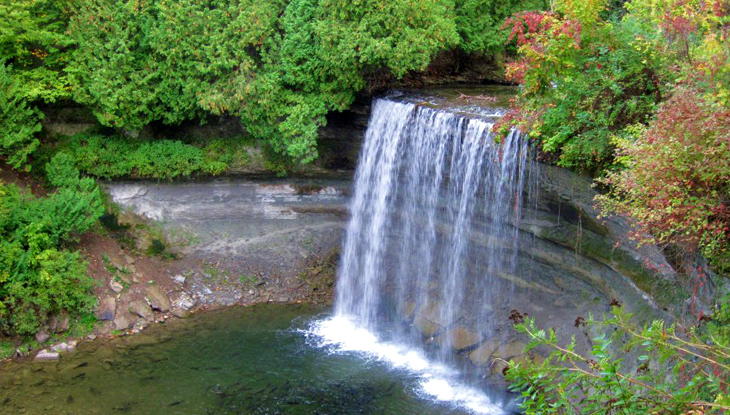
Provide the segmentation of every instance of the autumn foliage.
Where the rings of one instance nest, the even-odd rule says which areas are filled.
[[[637,220],[639,227],[636,235],[638,239],[680,246],[689,253],[702,251],[719,270],[727,271],[730,260],[728,249],[730,245],[730,110],[718,107],[701,96],[697,90],[681,87],[659,110],[655,119],[635,141],[625,143],[619,154],[619,161],[626,163],[625,169],[611,174],[604,181],[613,191],[600,199],[606,209],[629,215]]]

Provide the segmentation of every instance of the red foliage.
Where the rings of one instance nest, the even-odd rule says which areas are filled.
[[[617,204],[602,198],[611,208],[635,217],[640,228],[637,237],[646,232],[653,235],[658,242],[678,244],[688,251],[695,252],[702,250],[721,267],[730,266],[724,263],[730,255],[727,250],[730,245],[730,140],[730,110],[706,102],[702,96],[692,89],[681,88],[663,105],[644,136],[626,149],[623,155],[631,160],[629,169],[609,176],[607,183],[614,185],[614,200],[621,200]]]

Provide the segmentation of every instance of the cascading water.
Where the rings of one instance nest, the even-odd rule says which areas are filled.
[[[449,330],[457,324],[468,327],[482,339],[495,336],[491,323],[496,304],[503,304],[511,296],[503,278],[513,273],[516,266],[519,221],[529,146],[516,130],[498,144],[490,132],[495,116],[471,117],[405,102],[379,98],[375,101],[356,175],[354,192],[339,272],[334,318],[323,324],[324,337],[346,349],[361,351],[423,373],[425,391],[435,396],[456,401],[477,412],[498,413],[504,410],[476,389],[455,387],[441,377],[453,363],[452,343],[456,340]],[[416,351],[423,346],[424,335],[428,343],[440,345],[431,357]]]

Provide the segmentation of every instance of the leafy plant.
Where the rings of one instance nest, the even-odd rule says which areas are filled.
[[[41,129],[40,121],[43,116],[37,108],[31,106],[21,91],[22,87],[14,76],[13,69],[0,58],[0,155],[7,156],[7,161],[12,167],[30,169],[26,164],[29,156],[39,147],[39,141],[35,136]]]
[[[618,162],[625,168],[611,174],[603,181],[612,191],[598,198],[605,211],[629,215],[636,219],[635,238],[641,241],[680,246],[690,255],[701,251],[718,271],[725,272],[730,270],[730,166],[730,111],[707,101],[696,89],[680,88],[660,109],[655,120],[647,128],[639,130],[636,140],[619,142],[620,151]]]
[[[518,331],[526,334],[531,340],[527,347],[528,351],[540,346],[551,350],[550,357],[541,363],[526,361],[510,366],[505,376],[512,382],[511,388],[522,395],[521,408],[527,414],[687,414],[693,413],[720,414],[730,410],[730,400],[727,395],[730,378],[730,339],[727,335],[727,300],[718,312],[718,321],[686,330],[659,320],[645,326],[639,326],[619,307],[614,307],[612,315],[601,321],[590,318],[585,323],[588,329],[602,333],[593,338],[591,353],[577,353],[575,339],[563,346],[553,330],[539,330],[531,318],[516,326]]]
[[[26,335],[35,333],[49,316],[67,312],[75,314],[92,312],[95,298],[89,293],[94,282],[86,273],[86,263],[79,253],[66,250],[63,246],[95,224],[103,210],[99,189],[92,180],[85,178],[44,198],[37,198],[23,192],[15,186],[0,184],[0,259],[0,332],[10,335]]]
[[[647,45],[646,39],[651,39],[654,34],[630,15],[617,20],[609,20],[608,3],[604,1],[577,2],[566,0],[555,1],[555,11],[518,13],[506,21],[505,26],[511,28],[510,38],[518,43],[519,59],[508,65],[507,74],[513,80],[523,84],[524,88],[511,114],[504,118],[498,127],[503,133],[515,123],[540,142],[544,151],[559,155],[558,165],[594,172],[598,172],[607,167],[613,159],[614,138],[627,135],[626,130],[637,123],[647,123],[663,94],[661,83],[665,70],[665,63],[661,55]]]

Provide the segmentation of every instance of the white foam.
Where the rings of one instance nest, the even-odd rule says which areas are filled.
[[[366,358],[385,362],[396,368],[407,370],[420,379],[419,388],[416,392],[419,396],[443,403],[456,406],[477,414],[494,415],[505,414],[505,410],[490,399],[483,391],[459,382],[457,372],[449,367],[429,360],[421,351],[397,343],[382,341],[374,334],[356,324],[353,319],[341,315],[314,322],[307,334],[315,336],[320,347],[327,347],[334,353],[351,352],[357,353]]]

